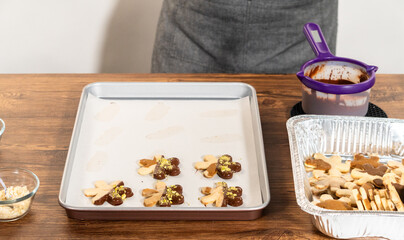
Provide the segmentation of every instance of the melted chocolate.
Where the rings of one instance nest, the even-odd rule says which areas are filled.
[[[338,85],[346,85],[355,84],[354,82],[344,79],[333,80],[327,79],[313,79],[316,81],[329,84]],[[366,75],[361,75],[360,78],[360,82],[363,82],[369,79],[368,78]]]
[[[313,69],[312,69],[308,75],[311,79],[312,78],[319,72],[321,71],[324,66],[325,65],[319,65],[317,66]]]
[[[384,188],[383,181],[382,179],[374,179],[372,182],[375,187],[380,188]]]
[[[133,195],[133,193],[131,189],[127,187],[124,187],[124,183],[122,181],[116,185],[112,190],[99,199],[95,201],[94,200],[94,205],[102,205],[106,201],[112,205],[117,206],[117,205],[121,205],[126,198],[134,196]]]
[[[106,194],[106,195],[95,201],[94,202],[93,204],[96,205],[102,205],[106,200],[107,202],[108,196],[108,194]]]
[[[123,202],[122,198],[118,197],[113,197],[110,195],[108,195],[108,200],[107,198],[108,203],[109,203],[114,206],[117,206],[122,204]]]
[[[180,162],[178,158],[172,157],[174,158],[165,159],[163,155],[160,160],[158,160],[155,168],[153,174],[153,178],[160,180],[164,179],[167,175],[172,176],[176,176],[180,174],[180,169],[178,166]]]
[[[232,159],[233,158],[229,155],[225,154],[226,155],[222,155],[219,159],[216,168],[218,176],[224,179],[230,179],[233,177],[233,173],[241,171],[241,164],[237,162],[233,162]]]
[[[166,176],[166,175],[163,168],[160,168],[162,167],[158,164],[157,164],[154,170],[153,174],[153,178],[156,179],[161,180],[165,178]]]
[[[235,187],[228,187],[225,184],[223,192],[224,194],[224,198],[223,202],[222,207],[226,207],[228,205],[235,207],[237,207],[243,204],[242,193],[242,188],[237,186]]]
[[[183,189],[181,185],[171,185],[173,186],[166,187],[166,188],[158,203],[159,206],[162,207],[169,207],[172,205],[179,205],[184,203],[184,196],[182,195]]]
[[[336,80],[320,79],[313,79],[316,81],[329,84],[340,85],[344,85],[353,84],[355,83],[348,80],[340,79],[341,80]]]
[[[384,165],[381,165],[376,168],[374,167],[370,164],[366,163],[367,164],[363,164],[362,168],[365,170],[361,172],[365,172],[371,175],[375,175],[378,176],[383,177],[383,176],[388,169],[388,167]]]
[[[342,85],[355,84],[355,83],[346,79],[333,80],[327,79],[314,79],[314,77],[318,74],[316,73],[320,73],[323,71],[324,65],[319,65],[317,66],[309,72],[307,76],[311,78],[316,81],[325,83],[329,84],[338,85]],[[359,77],[360,82],[363,82],[369,79],[369,77],[365,71],[358,69],[361,71],[361,75]],[[331,71],[330,77],[332,76],[332,72]]]
[[[134,195],[131,189],[132,188],[125,187],[123,186],[123,182],[122,185],[119,185],[117,186],[113,189],[111,191],[107,196],[107,202],[114,206],[121,205],[125,199],[133,196]]]

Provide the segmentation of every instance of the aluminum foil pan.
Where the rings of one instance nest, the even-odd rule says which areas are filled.
[[[287,122],[296,197],[298,204],[302,210],[312,215],[312,222],[321,232],[329,236],[337,238],[380,237],[391,239],[404,239],[404,212],[376,211],[339,211],[323,209],[312,204],[313,196],[311,192],[307,174],[304,167],[304,159],[317,152],[328,154],[339,154],[346,160],[351,159],[355,153],[377,153],[380,157],[380,162],[384,163],[392,159],[399,161],[404,157],[404,120],[361,117],[333,116],[304,115],[290,118]]]

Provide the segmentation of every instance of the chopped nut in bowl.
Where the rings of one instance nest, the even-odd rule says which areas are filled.
[[[5,222],[18,220],[24,216],[28,213],[30,209],[35,195],[39,187],[40,182],[38,178],[35,174],[28,170],[20,168],[0,168],[0,181],[1,185],[0,196],[0,222]]]

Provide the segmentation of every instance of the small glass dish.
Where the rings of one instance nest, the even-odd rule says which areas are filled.
[[[20,168],[0,168],[0,177],[3,181],[7,188],[7,194],[0,184],[0,222],[5,222],[18,220],[24,216],[28,213],[30,209],[36,193],[39,187],[40,182],[37,176],[32,172],[28,170]]]

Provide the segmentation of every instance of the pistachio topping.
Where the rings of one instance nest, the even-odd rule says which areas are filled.
[[[237,195],[231,192],[227,192],[226,194],[228,198],[234,199]]]
[[[226,155],[222,155],[220,158],[220,160],[229,161],[230,161],[230,157]]]
[[[170,186],[165,188],[164,193],[162,194],[158,204],[160,206],[166,207],[170,207],[172,205],[176,205],[181,204],[184,202],[184,198],[182,194],[182,187],[179,185],[172,185]],[[179,192],[176,190],[173,189],[179,189]]]
[[[220,167],[220,171],[222,172],[231,171],[231,169],[227,166],[224,165]]]
[[[124,183],[121,181],[115,181],[109,184],[104,181],[96,181],[95,186],[97,188],[88,189],[84,190],[84,194],[89,197],[93,197],[92,202],[96,205],[102,205],[106,201],[112,205],[116,206],[122,204],[125,199],[133,196],[132,190],[128,187],[124,187]]]
[[[175,176],[179,175],[181,171],[180,170],[178,166],[179,162],[179,159],[174,157],[175,158],[166,158],[163,156],[157,160],[157,163],[155,168],[153,171],[153,178],[161,180],[167,177],[167,175],[171,176]]]
[[[171,166],[171,163],[165,158],[161,158],[158,162],[158,163],[161,167],[166,169],[167,167]]]
[[[243,204],[242,196],[242,189],[238,187],[228,187],[226,183],[224,182],[217,182],[215,188],[208,192],[201,192],[206,195],[199,200],[206,206],[209,204],[213,204],[217,207],[225,207],[228,205],[235,207],[239,206]]]

